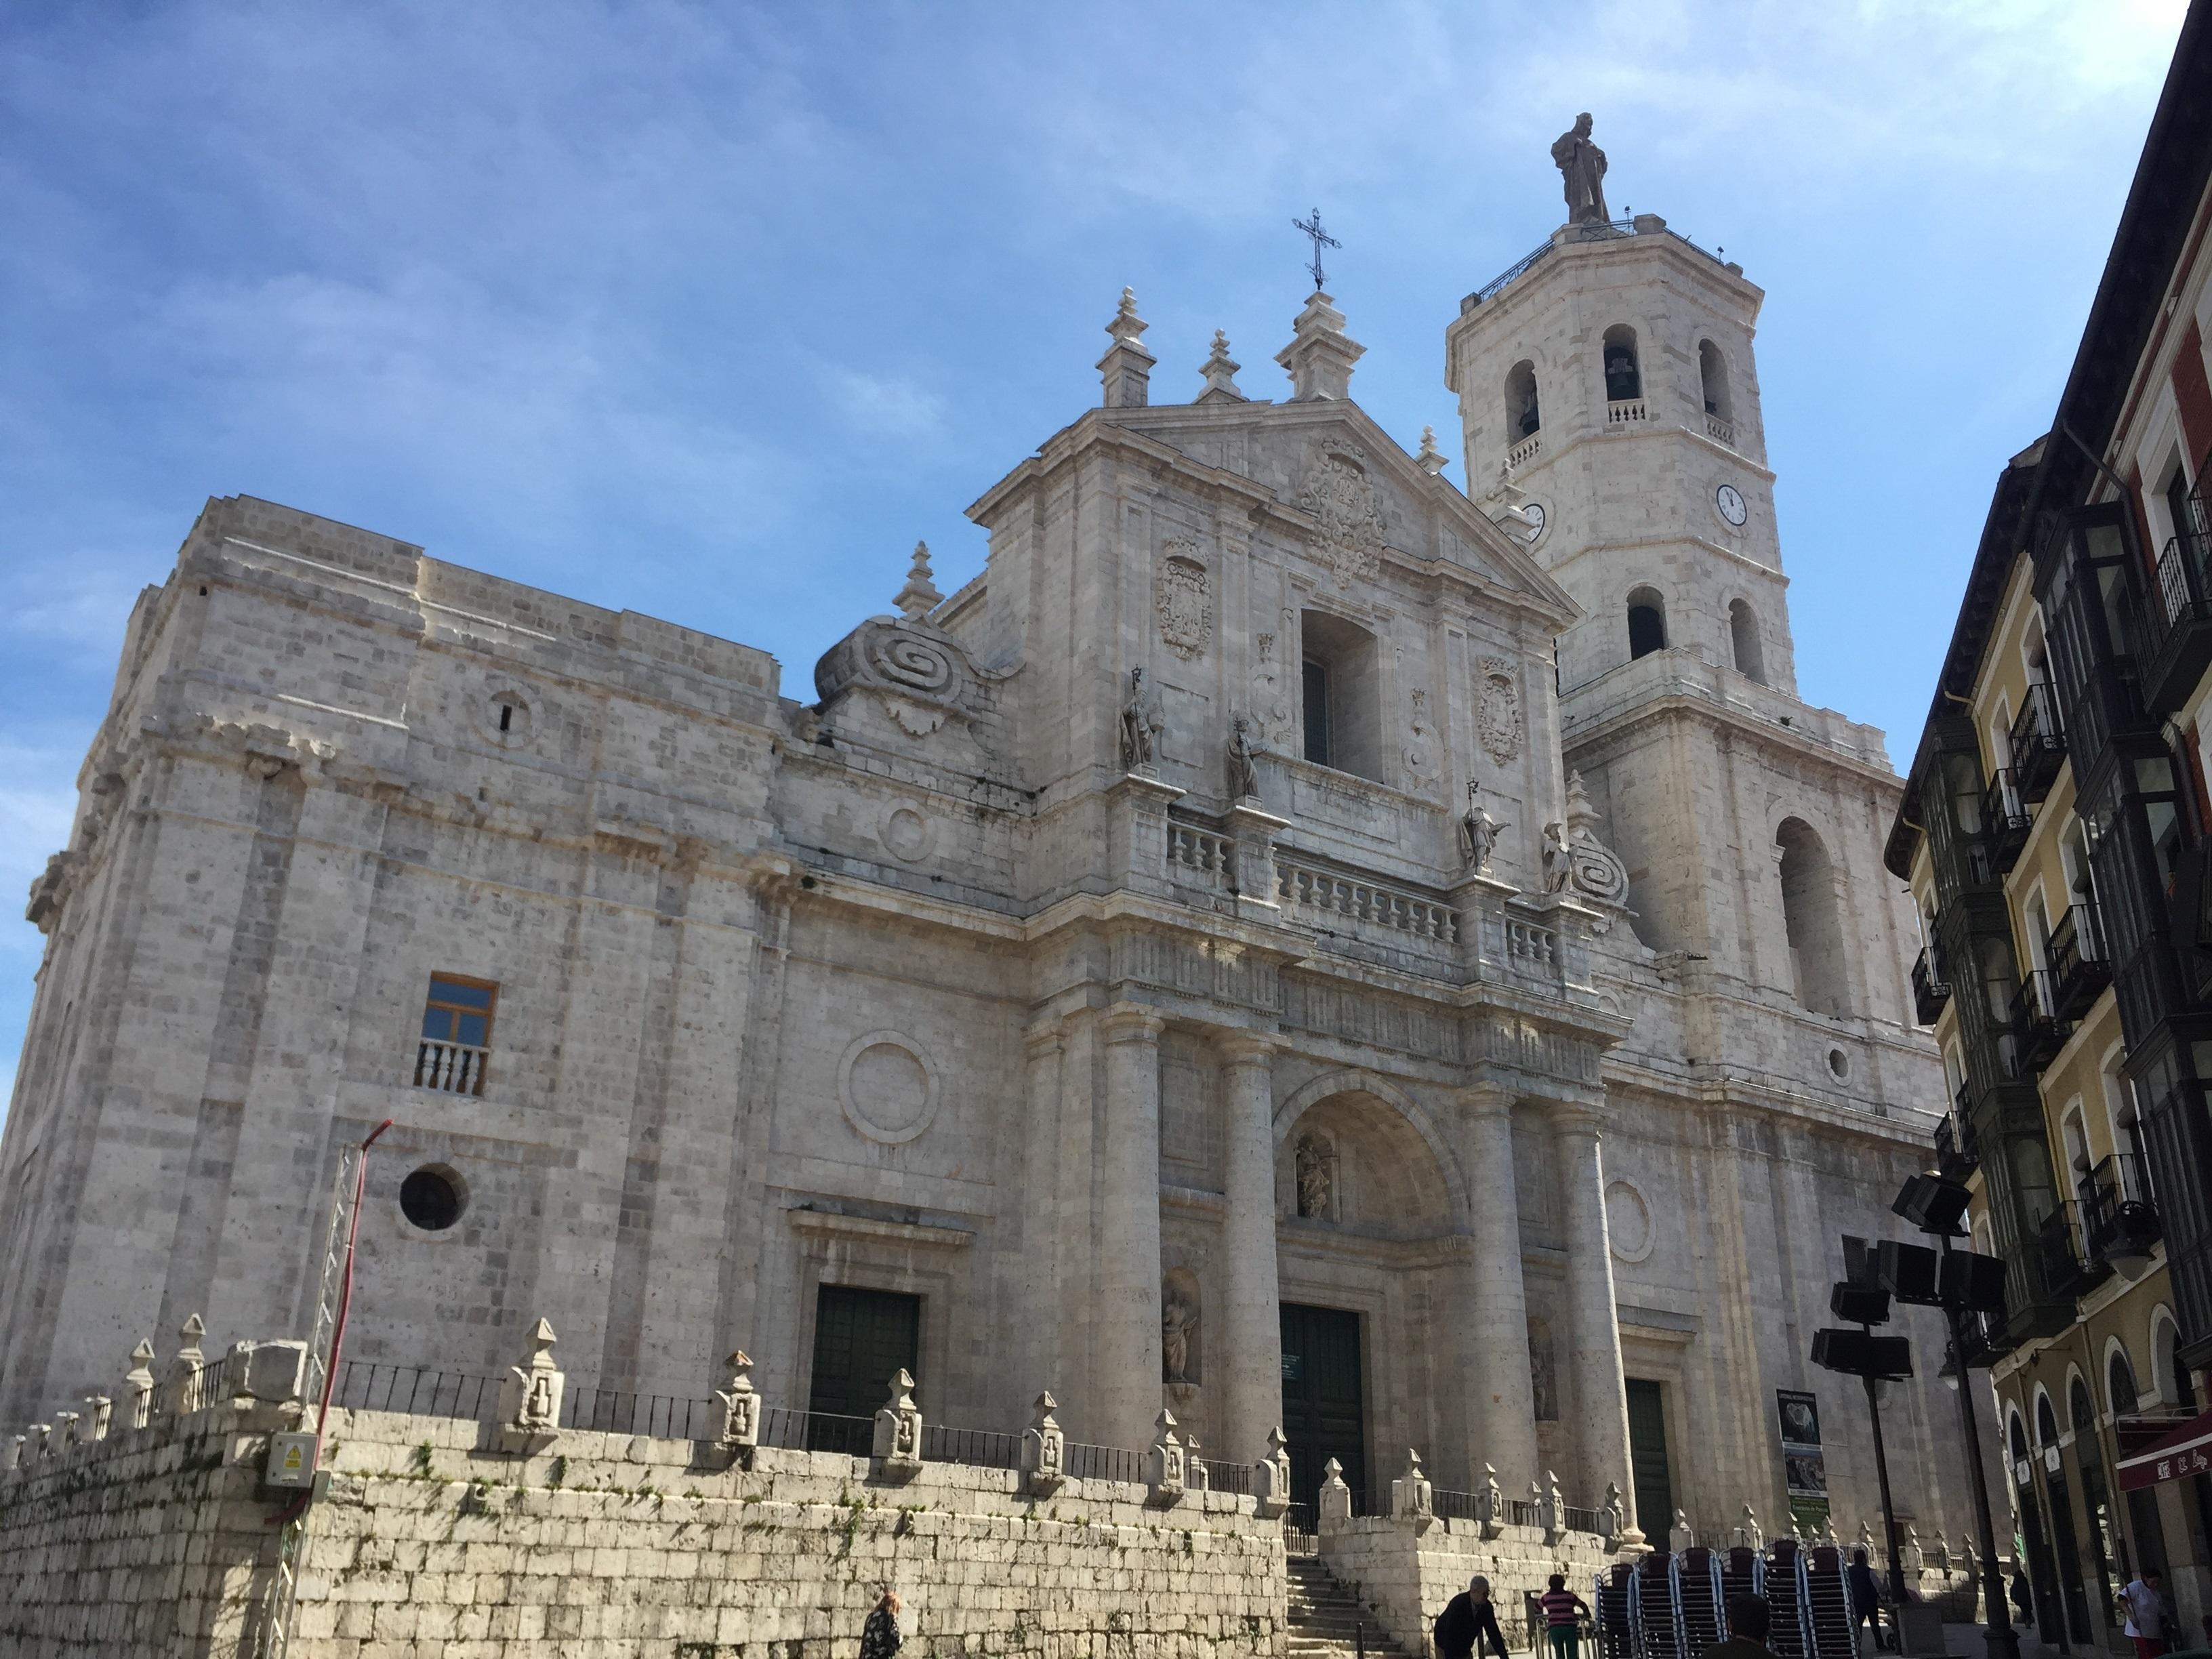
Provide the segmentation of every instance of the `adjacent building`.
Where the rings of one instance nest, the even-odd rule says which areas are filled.
[[[1871,1455],[1830,1426],[1863,1410],[1856,1385],[1808,1364],[1846,1238],[1891,1231],[1887,1202],[1923,1158],[1945,1093],[1907,981],[1916,921],[1881,860],[1900,791],[1878,732],[1799,700],[1753,343],[1761,290],[1653,216],[1575,222],[1459,307],[1444,343],[1471,495],[1431,441],[1408,453],[1348,396],[1359,346],[1317,291],[1279,356],[1289,395],[1252,397],[1218,337],[1187,402],[1161,402],[1133,295],[1108,324],[1100,403],[1018,462],[969,509],[990,539],[984,574],[945,597],[919,550],[889,613],[858,621],[794,698],[758,650],[469,571],[399,541],[246,497],[211,501],[134,616],[71,835],[31,897],[48,946],[0,1164],[0,1417],[17,1422],[90,1391],[140,1338],[204,1314],[210,1346],[304,1323],[325,1197],[338,1152],[380,1121],[348,1352],[362,1361],[495,1375],[549,1316],[579,1392],[699,1395],[739,1346],[771,1402],[866,1415],[904,1366],[934,1424],[1006,1429],[1048,1388],[1074,1440],[1137,1449],[1169,1407],[1213,1458],[1249,1461],[1280,1423],[1304,1489],[1332,1456],[1366,1488],[1419,1448],[1443,1487],[1559,1480],[1585,1512],[1617,1483],[1647,1534],[1832,1518],[1848,1534],[1876,1514]],[[1932,1374],[1894,1399],[1891,1466],[1923,1538],[1965,1535],[1964,1458]]]
[[[2212,1482],[2195,1454],[2162,1455],[2212,1436],[2204,1370],[2212,1359],[2212,1152],[2204,1091],[2212,1075],[2212,798],[2205,787],[2212,726],[2212,595],[2201,477],[2212,456],[2212,245],[2211,15],[2200,4],[2186,23],[2074,367],[2050,430],[2002,471],[1888,850],[1889,868],[1911,880],[1924,943],[1912,974],[1918,1018],[1936,1032],[1954,1105],[1936,1141],[1943,1171],[1971,1183],[1975,1245],[2007,1261],[2007,1305],[1971,1362],[1991,1364],[2018,1533],[2045,1640],[2125,1650],[2113,1591],[2145,1566],[2166,1570],[2188,1629],[2209,1609]]]

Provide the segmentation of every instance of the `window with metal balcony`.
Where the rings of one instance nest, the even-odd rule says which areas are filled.
[[[2113,1153],[2094,1166],[2081,1188],[2082,1232],[2089,1255],[2133,1279],[2148,1263],[2151,1249],[2161,1236],[2160,1219],[2137,1157],[2130,1153]]]
[[[2042,803],[2066,759],[2065,737],[2054,693],[2047,681],[2030,684],[2011,728],[2008,744],[2016,787],[2022,799],[2030,805]]]
[[[2039,595],[2046,623],[2051,666],[2077,780],[2091,770],[2117,736],[2145,732],[2154,726],[2143,704],[2139,657],[2143,646],[2139,565],[2126,503],[2111,502],[2045,515],[2039,530],[2037,555]]]
[[[1999,767],[1985,785],[1983,805],[1983,819],[1991,857],[1998,872],[2009,873],[2028,837],[2033,823],[2032,814],[2018,787],[2012,767]]]
[[[1933,1138],[1939,1174],[1946,1180],[1962,1182],[1968,1179],[1978,1167],[1978,1156],[1969,1116],[1965,1109],[1962,1088],[1954,1111],[1941,1119]]]
[[[2186,489],[2177,461],[2168,489],[2160,495],[2171,529],[2156,561],[2157,592],[2144,608],[2144,684],[2148,706],[2157,714],[2175,712],[2186,702],[2212,658],[2212,575],[2208,575],[2208,559],[2212,559],[2212,542],[2201,489]]]
[[[1933,1025],[1951,998],[1952,989],[1943,973],[1933,946],[1923,946],[1911,970],[1916,1018],[1922,1025]]]
[[[2073,1024],[2057,1015],[2051,970],[2038,969],[2025,974],[2014,995],[2010,1010],[2010,1023],[2017,1063],[2031,1073],[2040,1073],[2058,1053],[2073,1030]]]
[[[2082,1247],[2075,1204],[2061,1200],[2045,1215],[2033,1234],[2029,1255],[2032,1279],[2041,1293],[2039,1299],[2069,1304],[2109,1277],[2112,1270],[2105,1262],[2090,1260]],[[2070,1310],[2058,1328],[2070,1322]]]
[[[2111,970],[2094,903],[2086,902],[2070,905],[2050,935],[2045,948],[2050,973],[2054,1012],[2062,1019],[2077,1021],[2083,1017],[2111,981]]]

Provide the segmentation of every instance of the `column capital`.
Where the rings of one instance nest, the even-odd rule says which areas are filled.
[[[1586,1103],[1570,1100],[1552,1100],[1544,1103],[1547,1115],[1554,1134],[1559,1136],[1587,1135],[1594,1139],[1601,1138],[1603,1128],[1603,1116],[1597,1108]]]
[[[1282,1046],[1279,1039],[1271,1034],[1239,1028],[1219,1031],[1213,1036],[1213,1045],[1225,1065],[1267,1066]]]
[[[1454,1098],[1464,1115],[1470,1117],[1485,1117],[1509,1115],[1518,1097],[1516,1091],[1501,1084],[1486,1081],[1461,1087],[1454,1091]]]
[[[1031,1024],[1024,1031],[1024,1044],[1028,1057],[1034,1059],[1045,1058],[1062,1051],[1066,1045],[1063,1023],[1056,1018]]]
[[[1109,1006],[1100,1017],[1100,1029],[1105,1042],[1110,1044],[1137,1042],[1156,1045],[1166,1024],[1165,1018],[1153,1009],[1139,1004],[1125,1002]]]

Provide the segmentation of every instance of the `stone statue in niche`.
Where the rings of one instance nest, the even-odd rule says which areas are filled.
[[[1595,830],[1601,818],[1590,803],[1578,771],[1569,777],[1565,820],[1546,826],[1544,856],[1546,890],[1553,892],[1571,890],[1607,904],[1625,904],[1628,888],[1628,874],[1620,859],[1599,839]]]
[[[1250,721],[1247,716],[1239,714],[1234,717],[1228,753],[1229,793],[1233,800],[1255,797],[1259,794],[1256,769],[1256,752],[1250,739]]]
[[[1317,1136],[1310,1134],[1301,1137],[1296,1147],[1296,1175],[1297,1213],[1301,1218],[1327,1219],[1331,1216],[1334,1194],[1334,1156],[1328,1144]]]
[[[1199,1320],[1197,1305],[1181,1286],[1171,1282],[1164,1289],[1162,1322],[1164,1380],[1171,1384],[1188,1384],[1196,1381],[1190,1374],[1194,1334]]]
[[[1556,1421],[1559,1418],[1554,1362],[1549,1327],[1543,1320],[1532,1318],[1528,1322],[1528,1345],[1534,1419],[1538,1421]]]
[[[1510,825],[1493,818],[1480,800],[1480,781],[1470,780],[1468,785],[1468,806],[1459,823],[1460,848],[1464,864],[1478,873],[1487,873],[1500,834]]]
[[[1572,857],[1567,837],[1567,827],[1564,822],[1556,821],[1545,826],[1542,860],[1545,891],[1552,893],[1565,891],[1571,879]]]
[[[1121,758],[1126,769],[1132,770],[1150,767],[1155,759],[1158,735],[1165,726],[1164,715],[1143,690],[1144,671],[1141,667],[1130,670],[1130,694],[1121,717]]]

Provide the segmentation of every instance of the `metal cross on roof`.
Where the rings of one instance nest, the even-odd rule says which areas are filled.
[[[1322,248],[1340,249],[1342,244],[1323,231],[1318,207],[1312,210],[1310,220],[1293,219],[1294,227],[1305,234],[1313,243],[1313,258],[1310,267],[1316,293],[1323,290],[1325,276],[1321,256]]]

